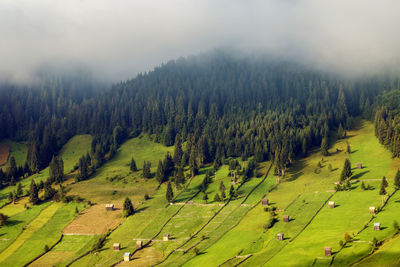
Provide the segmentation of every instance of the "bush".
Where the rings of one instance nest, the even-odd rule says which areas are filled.
[[[395,221],[393,223],[394,231],[395,229],[396,233],[399,233],[400,232],[400,228],[398,223],[399,222]]]
[[[145,200],[149,200],[150,198],[148,194],[145,194],[144,197]]]
[[[45,245],[44,248],[44,252],[48,252],[50,249],[48,245]]]
[[[344,238],[346,242],[349,242],[353,239],[352,238],[346,231]]]

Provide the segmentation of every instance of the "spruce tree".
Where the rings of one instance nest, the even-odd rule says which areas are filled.
[[[30,192],[29,199],[30,203],[32,203],[34,205],[38,203],[39,202],[38,191],[37,187],[33,179],[31,181],[30,188]]]
[[[172,186],[170,182],[168,182],[166,194],[166,198],[169,203],[173,202],[172,201],[174,196]]]
[[[177,141],[175,144],[174,150],[173,161],[175,164],[175,166],[177,166],[181,164],[183,153],[182,147],[180,141]]]
[[[380,189],[379,194],[383,196],[387,194],[385,185],[384,185],[383,181],[382,181]]]
[[[382,181],[382,186],[386,187],[384,188],[388,187],[388,183],[386,178],[387,177],[383,176]]]
[[[328,147],[329,149],[328,144],[327,138],[323,138],[321,144],[321,152],[323,156],[328,156],[329,154]]]
[[[400,187],[400,170],[397,170],[394,180],[394,184],[398,190]]]
[[[142,173],[144,178],[151,178],[151,162],[144,161],[143,166]]]
[[[136,163],[133,157],[132,158],[130,164],[130,169],[133,173],[134,172],[138,171],[136,164]]]
[[[344,168],[343,168],[345,176],[347,177],[345,178],[350,178],[352,176],[351,165],[350,161],[347,157],[344,164]]]
[[[182,167],[179,167],[175,175],[175,183],[181,185],[183,185],[185,182],[185,178],[184,174],[183,169]]]
[[[218,193],[216,193],[214,197],[214,202],[221,202],[221,199]]]
[[[166,177],[165,176],[165,171],[163,162],[160,160],[159,160],[156,173],[156,179],[159,183],[160,184],[164,182]]]
[[[127,217],[134,214],[134,209],[133,205],[131,201],[127,196],[124,202],[123,209],[123,213],[125,217]]]
[[[19,197],[23,195],[23,191],[22,186],[20,181],[18,184],[16,193],[17,197]]]

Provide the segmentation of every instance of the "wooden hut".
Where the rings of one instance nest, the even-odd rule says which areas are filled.
[[[330,247],[325,247],[324,250],[325,256],[331,256],[332,254],[332,248]]]
[[[329,208],[334,208],[335,206],[335,202],[334,201],[330,201],[328,202]]]
[[[125,262],[129,262],[130,260],[130,254],[131,253],[128,252],[124,253],[124,260]]]
[[[283,215],[283,222],[289,222],[289,215]]]
[[[376,210],[375,207],[371,206],[370,208],[369,206],[369,212],[372,214],[374,214]]]
[[[374,223],[374,229],[375,231],[379,231],[380,229],[380,223],[378,222],[379,223]]]
[[[362,163],[356,163],[357,170],[358,169],[362,169]]]
[[[278,233],[277,236],[277,240],[282,241],[284,238],[284,234],[282,233]]]
[[[164,234],[163,237],[163,241],[168,241],[170,237],[170,235],[168,234]]]
[[[267,199],[262,199],[261,203],[262,201],[262,206],[268,206],[269,204],[269,200]]]
[[[138,249],[142,248],[143,244],[144,243],[140,240],[139,239],[136,243],[136,245]]]
[[[114,204],[106,204],[105,206],[106,210],[114,210]]]
[[[119,251],[120,249],[120,243],[114,243],[113,246],[113,250],[115,251]]]

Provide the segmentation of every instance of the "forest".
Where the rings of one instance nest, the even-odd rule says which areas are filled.
[[[330,136],[333,132],[351,129],[354,116],[360,116],[370,120],[375,116],[376,133],[380,141],[391,148],[395,156],[399,156],[398,118],[396,110],[399,92],[382,93],[399,88],[400,80],[389,76],[348,78],[312,69],[296,63],[266,59],[236,57],[227,53],[216,52],[167,62],[149,72],[140,74],[133,79],[115,84],[109,89],[104,89],[89,77],[58,78],[46,77],[33,86],[23,86],[4,83],[0,90],[0,139],[27,140],[29,145],[25,166],[16,166],[7,174],[2,174],[2,185],[8,185],[14,177],[14,182],[28,173],[35,173],[47,166],[67,140],[77,134],[93,134],[91,155],[96,167],[102,164],[105,155],[112,156],[125,138],[138,136],[141,132],[154,136],[154,140],[167,146],[176,145],[187,142],[179,163],[184,166],[189,164],[193,173],[205,163],[217,163],[227,157],[240,157],[245,160],[253,155],[257,162],[274,159],[276,163],[275,173],[282,176],[295,158],[306,154],[311,148],[328,145]]]

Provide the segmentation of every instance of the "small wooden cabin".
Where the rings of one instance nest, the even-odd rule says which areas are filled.
[[[372,214],[374,214],[376,210],[376,208],[372,206],[370,207],[369,208],[369,212]]]
[[[170,235],[168,234],[164,234],[163,237],[163,241],[168,241],[170,237]]]
[[[374,229],[375,231],[379,231],[380,229],[380,223],[378,222],[379,223],[374,223]]]
[[[131,253],[128,252],[124,253],[124,260],[125,262],[129,262],[130,260],[130,254]]]
[[[262,199],[261,203],[262,201],[262,206],[268,206],[269,204],[269,200],[267,199]]]
[[[332,248],[330,247],[326,247],[325,246],[324,251],[325,256],[331,256],[332,254]]]
[[[330,201],[328,202],[329,208],[334,208],[335,206],[335,202],[334,201]]]
[[[105,206],[106,210],[114,210],[114,204],[106,204]]]
[[[113,250],[115,251],[119,251],[120,249],[120,243],[114,243],[113,246]]]
[[[139,239],[136,243],[136,245],[138,249],[142,248],[143,244],[144,243],[140,240]]]
[[[277,236],[277,240],[282,241],[284,238],[284,234],[282,233],[278,233]]]
[[[283,222],[289,222],[289,215],[283,215]]]
[[[356,163],[357,170],[358,169],[362,169],[362,163]]]

